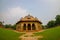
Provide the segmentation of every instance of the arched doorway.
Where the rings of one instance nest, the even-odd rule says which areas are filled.
[[[28,24],[28,30],[31,30],[31,24]]]
[[[26,30],[26,24],[24,24],[23,29],[24,30]]]
[[[32,30],[33,30],[37,29],[35,28],[35,24],[32,24]]]

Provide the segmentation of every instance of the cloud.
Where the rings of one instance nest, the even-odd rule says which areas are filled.
[[[39,17],[44,24],[46,24],[49,20],[54,19],[57,14],[60,14],[60,0],[33,0],[31,3],[31,0],[29,1],[19,1],[21,2],[17,1],[2,1],[3,5],[4,6],[0,8],[3,10],[0,10],[1,11],[0,14],[0,21],[4,21],[6,25],[7,23],[11,24],[16,23],[19,19],[20,21],[20,18],[28,14],[28,11],[26,10],[28,9],[29,10],[34,14],[32,15]],[[21,6],[25,7],[23,9],[22,7],[19,6]],[[28,8],[26,9],[24,9],[25,8],[26,8]],[[7,2],[8,2],[8,3],[7,4]],[[2,6],[2,5],[1,4],[1,6]],[[12,8],[11,9],[11,7],[12,7]]]
[[[28,14],[28,11],[27,10],[22,8],[23,7],[16,7],[12,8],[8,8],[5,12],[1,13],[0,20],[1,21],[5,21],[5,24],[13,24],[17,22],[19,19],[20,21],[20,18]]]
[[[17,8],[8,8],[8,11],[10,15],[15,16],[24,16],[28,14],[27,12],[28,11],[20,7],[15,7]]]

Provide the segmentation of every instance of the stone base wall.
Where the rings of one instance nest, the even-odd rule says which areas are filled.
[[[42,30],[42,27],[40,23],[36,22],[22,22],[16,25],[16,30],[22,32],[27,31],[25,32],[34,31],[38,31]],[[32,30],[28,30],[28,25],[29,23],[31,28],[30,29]],[[24,24],[26,24],[26,30],[23,29]],[[32,31],[33,27],[33,25],[32,27],[33,23],[35,25],[35,29],[33,30]]]

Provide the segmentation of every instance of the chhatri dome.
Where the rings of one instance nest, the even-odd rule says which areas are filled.
[[[28,15],[26,16],[21,18],[16,24],[16,30],[19,31],[37,31],[42,30],[42,28],[41,24],[42,24],[37,18],[30,15]]]

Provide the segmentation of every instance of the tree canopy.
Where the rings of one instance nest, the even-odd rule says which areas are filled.
[[[57,20],[52,20],[47,23],[47,27],[50,28],[55,26],[60,25],[60,15],[56,15],[55,19]]]
[[[49,29],[50,28],[55,26],[55,22],[56,21],[52,20],[50,21],[49,21],[47,25]]]
[[[60,25],[60,15],[58,15],[55,17],[56,21],[56,25]]]

